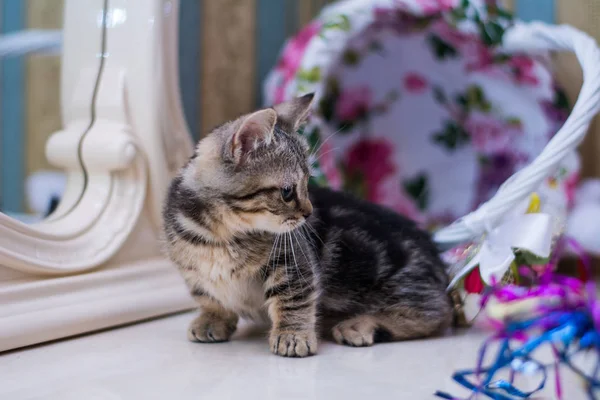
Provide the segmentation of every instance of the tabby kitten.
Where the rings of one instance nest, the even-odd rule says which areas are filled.
[[[239,317],[254,319],[268,318],[272,323],[269,339],[271,352],[283,356],[306,356],[316,353],[318,333],[331,335],[336,342],[352,346],[368,346],[378,341],[410,339],[429,336],[444,330],[452,320],[451,302],[445,292],[448,281],[443,264],[429,236],[409,221],[389,210],[328,189],[308,187],[309,169],[307,142],[296,132],[308,113],[313,95],[307,95],[286,103],[249,114],[216,128],[198,144],[195,154],[171,184],[164,208],[164,227],[169,258],[178,266],[202,312],[189,326],[188,339],[200,342],[219,342],[228,340],[235,331]]]

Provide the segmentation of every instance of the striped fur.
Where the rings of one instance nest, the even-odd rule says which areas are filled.
[[[227,341],[234,332],[239,317],[271,320],[272,326],[269,341],[273,353],[285,356],[306,356],[317,352],[317,333],[329,334],[338,342],[355,346],[370,345],[377,341],[405,339],[432,335],[448,326],[452,316],[451,304],[445,293],[447,278],[436,250],[429,237],[412,223],[390,211],[326,189],[308,187],[307,145],[302,138],[294,133],[305,117],[312,97],[306,96],[289,103],[244,116],[220,126],[199,143],[195,155],[172,182],[164,207],[164,225],[167,254],[180,270],[202,312],[187,331],[190,340],[204,342]]]

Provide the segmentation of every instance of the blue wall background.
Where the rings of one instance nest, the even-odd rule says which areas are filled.
[[[6,210],[14,212],[22,211],[23,203],[25,163],[23,159],[24,151],[24,95],[24,63],[21,57],[2,59],[0,63],[1,72],[0,77],[0,119],[0,210]],[[1,30],[3,34],[20,30],[24,28],[25,8],[25,1],[1,0]]]

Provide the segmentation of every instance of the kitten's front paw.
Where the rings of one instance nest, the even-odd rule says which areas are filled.
[[[275,354],[288,357],[304,357],[316,354],[317,348],[317,338],[315,332],[286,332],[272,331],[269,340],[271,351]]]
[[[214,343],[228,341],[231,336],[235,331],[237,326],[237,320],[227,320],[214,315],[206,314],[201,314],[189,326],[187,335],[189,340],[193,342]]]

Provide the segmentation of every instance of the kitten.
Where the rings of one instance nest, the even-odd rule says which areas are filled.
[[[284,356],[307,356],[316,353],[318,332],[331,335],[336,342],[352,346],[368,346],[379,341],[426,337],[440,332],[450,325],[452,318],[452,305],[445,291],[448,281],[444,266],[430,237],[411,222],[389,210],[328,189],[309,186],[308,143],[296,133],[309,111],[313,95],[306,95],[286,103],[249,114],[220,126],[199,142],[195,154],[171,184],[164,208],[164,225],[168,255],[180,270],[202,312],[189,326],[188,339],[200,342],[219,342],[228,340],[235,330],[239,317],[254,319],[268,318],[272,323],[269,339],[271,352]]]

